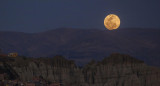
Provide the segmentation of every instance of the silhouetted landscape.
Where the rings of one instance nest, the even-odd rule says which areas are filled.
[[[119,53],[128,54],[146,62],[147,64],[156,66],[160,67],[160,54],[159,56],[160,49],[160,45],[159,47],[160,41],[159,39],[160,35],[160,30],[158,29],[151,29],[136,28],[124,29],[113,31],[107,31],[95,29],[76,29],[64,28],[60,28],[58,29],[52,30],[44,32],[34,33],[13,32],[9,31],[1,31],[0,34],[0,47],[3,51],[5,53],[16,52],[20,55],[30,57],[52,57],[56,55],[60,55],[64,56],[68,59],[75,60],[77,64],[83,65],[93,59],[97,60],[101,60],[105,57],[109,56],[110,54],[115,52]]]
[[[6,80],[6,83],[13,84],[18,83],[16,82],[29,86],[81,86],[159,86],[160,84],[160,69],[158,68],[146,65],[144,62],[135,58],[125,54],[113,53],[107,57],[102,60],[97,62],[93,60],[88,63],[82,67],[77,66],[73,60],[69,60],[64,57],[59,55],[55,56],[52,58],[30,58],[18,56],[19,57],[4,57],[0,56],[0,69],[1,77],[0,78],[1,80],[2,76],[6,76],[3,78]],[[12,81],[7,81],[7,80],[11,80]],[[3,75],[2,74],[6,73]]]
[[[160,22],[159,24],[160,16],[160,0],[0,0],[0,86],[160,86]]]

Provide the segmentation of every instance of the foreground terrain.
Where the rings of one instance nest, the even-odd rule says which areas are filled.
[[[114,53],[110,55],[111,56],[105,58],[101,61],[97,62],[93,60],[91,61],[87,64],[82,67],[77,66],[74,62],[73,60],[68,60],[62,56],[56,56],[52,58],[35,58],[17,57],[13,58],[9,57],[1,57],[0,62],[1,63],[0,68],[1,74],[7,73],[7,78],[4,79],[9,80],[17,80],[16,82],[30,83],[32,82],[34,84],[39,82],[40,85],[46,86],[46,83],[59,83],[59,85],[55,85],[52,86],[57,86],[61,85],[62,86],[160,86],[160,69],[158,68],[146,65],[143,61],[134,58],[128,55],[122,54]]]

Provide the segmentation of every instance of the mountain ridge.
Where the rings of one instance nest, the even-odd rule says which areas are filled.
[[[88,60],[93,59],[99,60],[102,59],[107,56],[111,53],[116,52],[121,53],[128,54],[141,59],[150,64],[156,65],[160,66],[159,61],[159,53],[160,43],[159,39],[160,35],[160,30],[156,29],[137,29],[139,28],[133,29],[120,29],[112,31],[105,30],[79,29],[66,28],[62,28],[60,29],[54,29],[54,30],[37,33],[20,33],[16,34],[13,32],[8,33],[0,31],[0,42],[1,40],[0,47],[5,52],[7,53],[12,52],[17,52],[21,55],[29,56],[34,57],[51,57],[57,55],[62,55],[67,57],[68,58],[73,59],[78,61],[79,59],[79,63],[84,62]]]

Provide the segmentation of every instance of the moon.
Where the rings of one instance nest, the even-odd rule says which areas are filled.
[[[104,26],[109,30],[114,30],[119,28],[120,24],[120,19],[117,15],[113,14],[110,14],[106,16],[104,20]]]

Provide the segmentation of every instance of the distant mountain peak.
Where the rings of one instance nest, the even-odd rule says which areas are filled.
[[[110,56],[104,59],[103,58],[102,64],[131,64],[144,63],[144,61],[142,61],[132,57],[132,56],[125,54],[116,53],[112,53]]]

